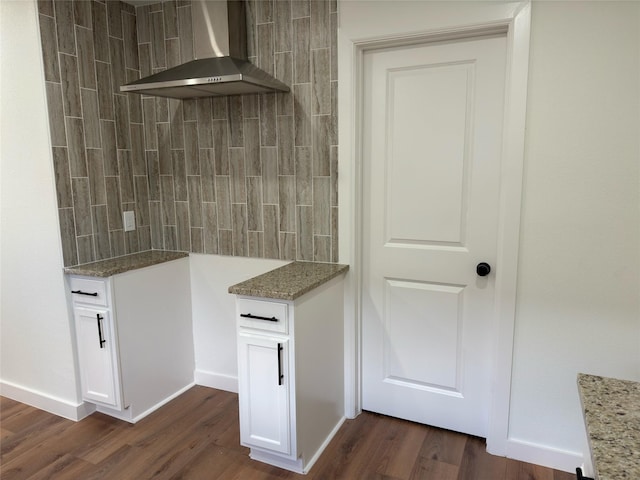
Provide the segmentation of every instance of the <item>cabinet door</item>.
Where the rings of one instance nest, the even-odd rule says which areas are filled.
[[[121,409],[121,405],[117,359],[114,330],[108,310],[91,308],[75,307],[75,320],[83,400]]]
[[[291,453],[289,389],[291,385],[288,367],[288,339],[249,334],[241,331],[239,335],[239,398],[241,441],[244,446],[257,447],[288,455]]]

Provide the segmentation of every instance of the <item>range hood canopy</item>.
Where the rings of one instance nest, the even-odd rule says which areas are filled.
[[[288,86],[246,60],[246,22],[244,0],[193,0],[192,5],[192,23],[194,35],[194,55],[196,59],[186,63],[143,78],[120,87],[120,91],[180,99],[217,96],[279,92],[291,91]]]

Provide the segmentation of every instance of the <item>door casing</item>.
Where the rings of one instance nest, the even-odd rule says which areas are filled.
[[[391,10],[387,2],[361,2],[357,5],[339,2],[338,55],[340,82],[338,103],[339,133],[340,262],[350,264],[345,301],[345,404],[347,417],[356,417],[361,411],[361,336],[362,332],[361,305],[361,283],[362,261],[361,255],[363,203],[362,198],[362,115],[363,55],[366,50],[479,36],[507,30],[507,52],[499,217],[497,263],[501,267],[496,273],[496,314],[491,329],[497,344],[492,359],[492,393],[486,451],[498,455],[508,455],[509,414],[518,257],[524,154],[524,139],[529,51],[530,1],[504,3],[491,6],[477,2],[452,2],[445,6],[442,2],[405,2],[422,11],[431,10],[429,15],[412,21],[413,13],[396,4]],[[384,23],[372,22],[369,28],[360,16],[358,21],[356,8],[366,8],[367,15],[385,17]]]

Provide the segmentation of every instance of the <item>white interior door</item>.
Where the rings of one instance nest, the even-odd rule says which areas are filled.
[[[362,295],[363,409],[480,436],[487,436],[491,383],[492,322],[494,318],[494,279],[497,239],[506,49],[506,36],[490,37],[380,49],[364,54]],[[476,274],[476,267],[481,261],[491,265],[493,272],[486,276]]]

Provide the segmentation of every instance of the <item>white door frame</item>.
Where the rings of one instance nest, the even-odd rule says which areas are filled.
[[[362,259],[361,255],[362,227],[362,112],[363,56],[365,51],[382,47],[467,37],[506,30],[507,46],[503,148],[501,163],[501,182],[496,279],[496,313],[492,326],[492,336],[496,341],[492,364],[492,396],[486,450],[497,455],[507,455],[511,381],[521,205],[530,26],[530,1],[492,3],[476,2],[446,2],[352,1],[346,0],[338,3],[339,131],[339,196],[340,202],[339,235],[340,262],[350,264],[345,301],[345,406],[347,416],[354,417],[361,412],[361,285]]]

